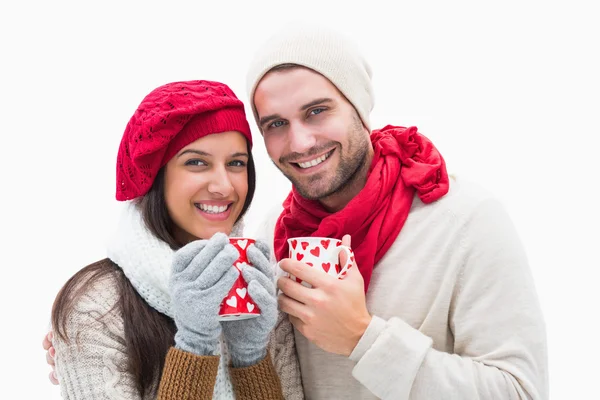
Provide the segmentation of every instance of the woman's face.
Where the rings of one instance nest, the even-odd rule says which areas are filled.
[[[183,243],[198,239],[208,239],[218,232],[230,234],[233,225],[242,211],[248,191],[248,173],[247,166],[249,158],[246,139],[241,133],[234,131],[207,135],[191,143],[179,151],[165,166],[165,199],[169,215],[175,224],[175,237]]]

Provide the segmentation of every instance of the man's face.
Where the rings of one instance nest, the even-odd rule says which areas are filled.
[[[270,71],[260,82],[256,89],[253,100],[259,117],[259,124],[269,156],[277,167],[293,184],[303,197],[313,200],[323,199],[337,192],[346,186],[365,162],[370,145],[369,134],[354,108],[331,82],[320,74],[306,68],[299,67]]]

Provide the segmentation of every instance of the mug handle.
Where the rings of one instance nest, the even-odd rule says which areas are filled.
[[[339,246],[338,258],[339,260],[339,256],[342,251],[346,252],[347,259],[346,262],[337,275],[337,276],[340,280],[352,266],[354,264],[351,260],[351,257],[355,256],[354,255],[352,249],[349,247],[344,245],[340,245],[342,246]]]

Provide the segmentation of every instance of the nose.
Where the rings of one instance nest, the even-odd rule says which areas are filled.
[[[232,184],[227,171],[224,166],[220,166],[215,168],[211,174],[210,181],[208,187],[208,191],[211,193],[220,195],[223,197],[227,197],[231,195],[234,190],[234,188]]]
[[[290,151],[296,153],[303,154],[307,152],[316,145],[316,136],[314,130],[302,123],[297,123],[292,126],[291,125],[288,131],[289,137],[289,147]]]

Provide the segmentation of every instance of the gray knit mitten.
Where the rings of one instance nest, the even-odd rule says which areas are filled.
[[[247,249],[247,258],[254,267],[242,266],[242,274],[248,285],[248,293],[260,310],[260,316],[251,319],[227,321],[221,321],[224,336],[231,356],[233,367],[247,367],[255,364],[265,358],[270,334],[276,323],[278,314],[276,292],[274,277],[274,267],[269,260],[270,248],[263,242],[257,240],[256,245],[250,245]]]
[[[233,264],[239,256],[237,249],[229,243],[228,237],[222,233],[217,233],[209,240],[197,240],[186,245],[174,254],[172,275],[170,281],[170,291],[175,323],[177,328],[175,339],[175,346],[179,349],[199,355],[214,355],[218,345],[221,329],[218,319],[219,306],[240,274]]]

